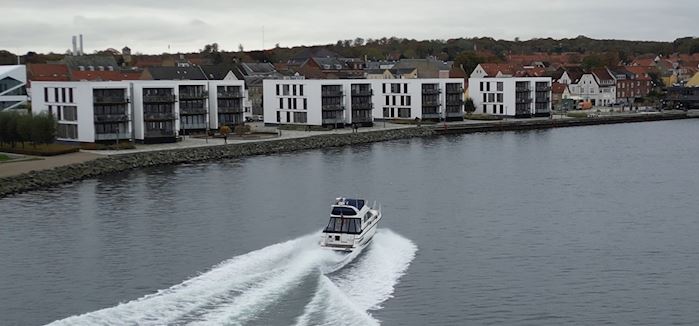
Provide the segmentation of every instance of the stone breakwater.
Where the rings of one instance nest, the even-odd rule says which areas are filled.
[[[334,147],[416,137],[423,137],[433,135],[434,131],[429,128],[405,128],[399,129],[374,131],[355,133],[322,135],[291,139],[271,140],[247,143],[146,152],[110,156],[72,165],[63,166],[47,170],[35,171],[16,176],[0,178],[0,198],[13,194],[42,189],[108,174],[145,167],[209,161],[248,156],[269,154]]]

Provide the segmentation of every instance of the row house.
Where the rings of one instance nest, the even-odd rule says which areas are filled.
[[[653,84],[651,79],[646,73],[638,75],[628,70],[624,67],[617,67],[609,69],[610,74],[612,74],[616,81],[616,97],[618,103],[623,103],[628,105],[634,103],[636,99],[642,98],[648,95],[653,88]]]
[[[552,81],[550,77],[487,77],[483,78],[469,78],[469,96],[473,101],[477,113],[507,117],[522,118],[550,116],[552,107],[551,89]]]
[[[92,143],[96,142],[133,141],[144,143],[160,143],[177,141],[179,135],[216,129],[223,125],[235,126],[244,122],[243,112],[244,86],[242,81],[120,81],[86,82],[34,82],[33,111],[38,112],[45,112],[54,116],[58,120],[57,139],[63,141]]]
[[[373,79],[351,80],[338,79],[334,80],[264,80],[264,122],[268,125],[290,124],[341,127],[354,124],[365,126],[371,126],[375,119],[393,119],[412,120],[416,119],[441,120],[463,120],[463,96],[464,92],[462,79]]]
[[[27,84],[27,75],[25,65],[4,65],[0,67],[0,111],[12,109],[18,109],[27,103],[28,99],[26,88]]]

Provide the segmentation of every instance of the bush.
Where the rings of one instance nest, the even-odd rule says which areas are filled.
[[[565,115],[568,117],[575,118],[587,118],[589,113],[585,112],[575,111],[577,112],[569,112]]]
[[[12,112],[0,112],[0,144],[9,144],[13,149],[19,141],[24,145],[24,143],[30,141],[35,144],[49,144],[55,142],[56,132],[56,122],[53,116],[44,114],[38,115],[22,115]]]
[[[502,120],[503,118],[499,116],[492,115],[486,114],[466,114],[463,118],[470,120],[482,120],[487,121]]]
[[[249,133],[251,129],[249,125],[236,125],[234,128],[234,133],[238,136],[242,136],[247,133]]]

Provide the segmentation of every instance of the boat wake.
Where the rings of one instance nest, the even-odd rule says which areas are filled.
[[[173,324],[226,324],[241,325],[253,322],[283,303],[285,297],[293,294],[309,283],[303,281],[309,279],[316,287],[303,308],[293,313],[295,320],[279,320],[278,324],[317,325],[339,325],[378,324],[369,311],[381,309],[381,304],[391,297],[396,283],[405,272],[413,259],[417,248],[411,241],[389,230],[382,229],[374,237],[373,242],[362,252],[356,252],[346,255],[320,248],[317,243],[320,234],[315,233],[238,256],[214,266],[211,270],[172,287],[141,298],[112,307],[56,321],[51,325],[101,325],[124,324],[152,325]]]

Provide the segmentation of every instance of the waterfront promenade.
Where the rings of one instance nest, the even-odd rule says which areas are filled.
[[[454,122],[432,124],[424,123],[421,127],[432,130],[436,134],[447,134],[535,129],[632,122],[693,118],[699,118],[699,112],[667,111],[665,112],[628,113],[604,114],[590,118],[574,118],[558,115],[548,118],[514,119],[496,120],[469,120]],[[17,176],[34,171],[48,170],[58,167],[86,162],[103,157],[127,155],[139,153],[170,151],[219,146],[226,144],[223,138],[211,138],[207,139],[187,136],[183,140],[176,143],[143,145],[137,143],[134,149],[120,150],[81,150],[80,152],[53,157],[43,157],[28,161],[11,162],[0,164],[0,178]],[[277,128],[265,127],[260,123],[253,123],[252,128],[254,132],[263,133],[261,138],[242,138],[238,136],[229,136],[228,145],[299,139],[318,136],[344,135],[354,133],[353,128],[345,128],[326,131],[312,131],[282,130],[279,135]],[[358,133],[376,132],[415,128],[413,124],[400,124],[378,121],[371,127],[358,129]]]

